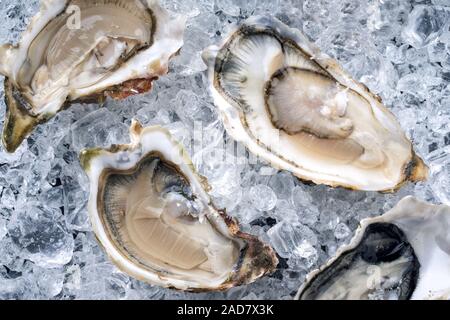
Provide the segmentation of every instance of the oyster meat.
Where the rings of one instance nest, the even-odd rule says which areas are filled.
[[[0,73],[5,76],[5,91],[7,111],[3,135],[3,142],[7,151],[13,152],[37,125],[48,120],[70,102],[91,99],[104,99],[107,95],[118,99],[150,90],[152,81],[168,72],[168,60],[182,47],[185,17],[176,16],[161,8],[156,0],[42,0],[40,12],[35,16],[16,47],[8,44],[0,47]]]
[[[115,146],[108,150],[96,149],[82,151],[80,159],[90,179],[90,189],[89,212],[93,229],[99,241],[113,262],[122,270],[137,279],[161,286],[191,291],[225,290],[235,286],[249,283],[274,270],[278,262],[273,250],[253,236],[240,232],[237,223],[222,211],[215,208],[207,192],[209,188],[206,179],[197,174],[184,150],[171,136],[169,132],[160,127],[142,128],[139,123],[133,122],[131,129],[132,144]]]
[[[405,197],[394,208],[380,217],[365,219],[350,244],[340,249],[336,257],[332,258],[326,265],[308,275],[306,283],[302,286],[297,295],[298,299],[308,300],[325,299],[344,299],[348,300],[375,299],[450,299],[450,207],[443,205],[433,205],[422,202],[412,197]]]
[[[411,143],[406,137],[397,121],[382,103],[380,98],[371,93],[366,87],[354,80],[342,70],[338,63],[322,53],[297,30],[288,27],[274,18],[262,17],[252,17],[239,26],[234,27],[221,45],[210,47],[204,51],[203,57],[208,66],[212,94],[227,130],[234,139],[241,142],[253,153],[271,163],[274,167],[290,171],[299,178],[317,183],[360,190],[391,191],[401,186],[404,182],[424,179],[428,171],[422,160],[415,155]]]

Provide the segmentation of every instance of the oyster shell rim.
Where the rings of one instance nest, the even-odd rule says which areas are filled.
[[[21,35],[18,43],[14,45],[7,43],[0,46],[0,55],[3,61],[0,65],[0,72],[5,78],[5,100],[10,97],[6,102],[5,123],[9,124],[3,128],[2,141],[4,148],[8,153],[14,153],[27,137],[34,131],[36,127],[46,122],[60,112],[74,104],[89,101],[94,101],[101,104],[109,97],[118,100],[151,91],[153,81],[168,73],[169,62],[174,56],[178,55],[184,43],[184,35],[187,17],[172,12],[162,7],[157,0],[140,0],[141,5],[146,6],[152,17],[153,23],[150,43],[136,52],[132,57],[121,64],[119,71],[127,67],[128,62],[141,54],[153,49],[155,43],[167,35],[167,28],[172,32],[171,45],[167,48],[158,48],[157,54],[149,61],[142,65],[146,66],[147,71],[140,71],[139,76],[133,75],[126,76],[119,82],[112,80],[106,82],[114,82],[90,92],[72,98],[73,90],[69,91],[65,101],[61,103],[55,112],[45,112],[34,114],[28,106],[29,102],[20,93],[20,89],[13,82],[11,78],[16,72],[9,67],[5,67],[15,53],[24,51],[26,53],[33,40],[47,25],[51,20],[64,13],[67,7],[71,4],[72,0],[41,0],[39,11],[31,18],[26,29]],[[158,16],[170,25],[161,29],[161,22],[158,22]],[[20,99],[13,98],[16,94],[20,95]],[[124,88],[129,90],[123,95]],[[15,105],[11,107],[13,99]],[[132,89],[128,88],[131,82]],[[154,35],[158,35],[157,40]]]
[[[278,261],[275,251],[267,244],[255,236],[242,232],[236,219],[227,215],[225,210],[217,209],[211,200],[207,192],[210,188],[206,178],[200,175],[195,169],[193,164],[181,143],[174,138],[167,129],[160,126],[152,126],[144,128],[134,119],[130,128],[131,144],[112,145],[108,148],[95,148],[82,150],[80,154],[80,163],[89,177],[90,183],[90,194],[88,207],[89,216],[94,234],[99,244],[112,262],[122,271],[136,279],[151,284],[161,286],[166,288],[196,293],[200,292],[225,291],[233,287],[251,283],[262,277],[275,271]],[[225,231],[218,228],[216,219],[221,219],[229,235],[225,236],[240,242],[243,246],[239,255],[239,259],[229,272],[227,279],[215,287],[186,286],[183,280],[167,278],[154,272],[157,278],[151,280],[142,275],[138,275],[126,266],[123,262],[129,259],[120,251],[112,246],[115,251],[114,256],[107,248],[109,244],[105,239],[104,234],[107,238],[111,237],[99,221],[98,201],[100,196],[100,179],[96,184],[92,185],[92,166],[97,159],[125,152],[132,152],[140,149],[140,142],[143,136],[156,130],[164,134],[170,143],[178,148],[176,152],[190,172],[191,177],[187,177],[182,170],[177,168],[190,183],[197,181],[198,186],[192,190],[196,195],[200,187],[209,201],[208,206],[213,209],[216,214],[212,217],[213,221],[207,216],[208,220],[222,235]],[[140,159],[128,170],[133,170],[153,151],[141,153]],[[94,173],[99,179],[108,168],[103,168],[100,173]],[[117,168],[116,171],[123,171]],[[150,273],[149,270],[143,273]]]
[[[353,79],[341,66],[337,60],[333,59],[324,53],[303,34],[297,29],[290,27],[274,17],[260,16],[253,16],[240,23],[232,25],[227,34],[218,44],[207,47],[203,52],[202,57],[208,68],[207,72],[210,82],[210,91],[221,118],[223,124],[228,134],[236,141],[243,144],[250,152],[266,160],[276,169],[289,171],[300,180],[307,183],[322,184],[332,187],[340,187],[351,190],[360,191],[376,191],[382,193],[391,193],[395,192],[408,182],[422,181],[427,179],[429,169],[421,158],[416,154],[412,143],[406,136],[404,130],[399,131],[401,135],[410,145],[411,155],[410,160],[403,164],[399,179],[395,185],[381,189],[371,188],[362,188],[343,182],[338,182],[343,178],[331,174],[314,172],[302,166],[284,158],[280,155],[271,153],[270,148],[264,145],[249,132],[244,112],[238,102],[225,91],[219,81],[218,74],[222,51],[228,54],[227,46],[236,38],[242,35],[256,33],[268,34],[275,37],[278,41],[287,43],[295,47],[315,61],[319,67],[341,84],[352,90],[369,102],[370,98],[385,108],[378,108],[380,113],[389,118],[401,129],[400,125],[392,112],[383,105],[381,97],[370,91],[367,86]],[[308,174],[300,173],[299,171],[309,172]],[[238,125],[232,124],[234,120]]]
[[[450,218],[450,206],[443,204],[433,204],[422,201],[412,196],[408,195],[403,198],[389,210],[379,216],[372,217],[361,220],[358,227],[349,243],[338,248],[335,254],[319,267],[308,273],[304,281],[300,286],[293,300],[299,300],[303,292],[308,289],[311,283],[325,270],[338,260],[342,256],[346,253],[353,251],[360,243],[364,235],[365,230],[371,225],[379,223],[390,223],[395,225],[404,232],[400,226],[396,224],[403,218],[410,218],[414,217],[420,219],[430,218],[436,215],[442,211],[446,211]],[[411,300],[420,299],[428,299],[437,300],[450,298],[450,282],[446,291],[436,296],[430,289],[427,296],[415,296],[416,290],[419,285],[420,277],[420,269],[417,283],[410,296]],[[423,212],[410,212],[403,209],[408,206],[414,206],[423,209],[427,209],[425,216]],[[420,264],[420,258],[418,260]]]

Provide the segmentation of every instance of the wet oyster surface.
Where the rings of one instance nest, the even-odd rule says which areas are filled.
[[[448,56],[445,50],[449,37],[438,1],[412,4],[407,1],[372,2],[364,1],[258,1],[258,6],[252,1],[217,1],[214,7],[211,2],[183,1],[160,1],[166,8],[189,16],[184,48],[173,61],[171,74],[156,83],[152,94],[131,98],[124,102],[107,101],[105,107],[99,110],[97,105],[75,105],[57,115],[59,123],[51,121],[43,125],[11,156],[0,147],[0,298],[107,299],[236,299],[247,298],[270,299],[292,299],[307,274],[327,261],[343,243],[348,243],[362,218],[380,215],[409,193],[433,203],[450,203],[448,191],[450,172],[448,150],[450,116],[448,112]],[[430,168],[429,182],[406,186],[395,195],[350,191],[303,184],[286,172],[272,171],[267,163],[255,161],[250,155],[237,150],[245,150],[242,145],[233,143],[218,120],[213,101],[205,89],[209,83],[203,74],[205,69],[199,53],[228,32],[228,21],[238,22],[254,14],[272,14],[289,26],[300,29],[326,53],[336,58],[354,78],[363,82],[375,93],[380,94]],[[278,272],[255,283],[219,293],[187,293],[150,286],[120,273],[108,259],[97,243],[87,219],[87,180],[78,162],[77,155],[82,148],[98,146],[107,147],[114,143],[128,143],[128,128],[132,117],[137,117],[145,125],[163,124],[187,146],[200,173],[208,177],[217,203],[239,219],[244,230],[259,236],[270,243],[281,257]],[[3,20],[0,29],[1,42],[17,43],[20,35],[39,8],[39,2],[34,0],[20,2],[5,0],[0,5]],[[434,20],[433,28],[423,33],[417,31],[430,13]],[[223,162],[224,154],[216,151],[224,149],[234,155]],[[0,99],[0,113],[2,120],[5,107]],[[222,145],[224,141],[233,148],[237,155]],[[38,234],[35,240],[31,245],[28,239]],[[194,147],[189,141],[200,141]]]
[[[208,194],[210,187],[206,179],[197,174],[185,150],[168,131],[159,126],[143,127],[134,119],[130,128],[131,144],[117,145],[108,149],[86,149],[81,152],[80,161],[90,180],[90,196],[88,208],[92,228],[99,242],[110,259],[118,268],[133,278],[158,286],[193,292],[229,290],[234,287],[254,282],[260,278],[273,272],[279,262],[272,248],[254,236],[241,232],[237,221],[226,214],[226,209],[218,210]]]
[[[154,80],[168,72],[168,60],[179,50],[183,43],[184,20],[183,16],[176,16],[159,6],[158,1],[102,0],[42,0],[40,10],[33,18],[17,45],[5,44],[0,47],[0,73],[5,76],[5,89],[7,110],[2,140],[6,149],[12,153],[37,125],[47,121],[62,109],[68,107],[72,102],[87,100],[102,102],[106,97],[120,99],[149,91]]]
[[[232,137],[246,146],[251,152],[272,164],[275,168],[289,171],[299,178],[319,184],[345,187],[356,190],[377,191],[394,191],[409,181],[426,180],[428,168],[414,152],[410,143],[392,114],[370,90],[351,78],[339,65],[316,47],[297,29],[290,28],[275,18],[264,16],[253,16],[235,27],[220,44],[211,46],[204,51],[203,56],[208,66],[211,92],[226,129]]]
[[[202,265],[209,260],[204,249],[204,244],[210,235],[217,239],[218,246],[217,251],[225,257],[229,257],[229,264],[225,263],[224,268],[232,268],[232,262],[238,258],[238,250],[229,240],[224,238],[209,225],[202,225],[198,219],[204,208],[195,208],[193,196],[188,181],[160,156],[156,155],[150,155],[141,162],[133,173],[106,173],[103,179],[105,184],[99,200],[102,204],[103,222],[107,224],[110,230],[111,236],[118,245],[124,248],[124,252],[139,263],[146,260],[141,257],[159,257],[161,262],[187,270],[197,267],[206,271],[222,271],[212,266]],[[128,245],[135,244],[134,248]]]
[[[102,203],[103,223],[107,224],[111,237],[133,261],[149,268],[145,261],[157,258],[159,262],[158,269],[164,269],[164,263],[187,271],[196,269],[200,276],[206,277],[209,272],[221,274],[228,269],[232,269],[239,256],[240,244],[234,243],[222,235],[210,225],[201,222],[200,218],[205,209],[200,202],[196,202],[188,181],[179,173],[174,165],[168,164],[162,156],[154,155],[148,155],[138,166],[133,173],[106,173],[104,177],[104,185],[103,190],[98,201]],[[209,253],[205,249],[210,241],[215,253]],[[212,255],[217,256],[213,260]]]
[[[411,298],[418,281],[420,264],[414,252],[403,231],[393,224],[387,223],[374,223],[365,230],[360,243],[356,248],[345,253],[337,260],[314,278],[309,286],[299,295],[299,299],[306,300],[334,300],[345,299],[352,300],[369,299],[383,292],[383,298],[405,300]]]
[[[308,275],[305,283],[300,288],[295,298],[305,300],[319,300],[323,299],[344,300],[366,300],[374,298],[388,300],[448,300],[450,296],[450,278],[447,272],[450,260],[450,240],[448,236],[450,228],[450,206],[442,205],[435,205],[420,201],[413,197],[407,196],[386,213],[380,216],[362,220],[358,229],[350,244],[339,249],[336,255],[321,267]]]

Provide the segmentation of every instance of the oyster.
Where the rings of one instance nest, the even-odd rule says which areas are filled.
[[[208,67],[212,94],[228,133],[236,140],[243,143],[251,152],[268,161],[276,168],[290,171],[299,178],[317,183],[360,190],[383,191],[392,191],[408,180],[414,181],[424,179],[427,174],[427,169],[422,160],[416,156],[409,141],[394,117],[383,105],[380,98],[371,93],[366,87],[355,81],[343,71],[336,61],[323,54],[297,30],[291,29],[276,19],[264,17],[252,17],[239,26],[233,28],[229,36],[218,46],[213,46],[205,50],[203,57]]]
[[[89,211],[93,229],[99,241],[111,259],[121,270],[138,279],[161,286],[191,291],[225,290],[231,287],[248,283],[274,270],[278,262],[273,250],[253,236],[240,232],[237,223],[223,212],[214,207],[207,192],[209,188],[206,179],[197,174],[181,146],[171,137],[169,132],[160,127],[142,128],[139,123],[133,122],[131,129],[132,144],[128,145],[114,146],[109,150],[97,149],[83,151],[80,160],[90,179],[90,190]]]
[[[329,261],[326,265],[307,276],[307,280],[298,293],[297,298],[306,300],[311,299],[433,299],[450,299],[450,207],[443,205],[433,205],[421,202],[411,197],[405,197],[393,209],[379,217],[363,220],[359,229],[349,245],[345,246],[339,250],[337,256]]]
[[[42,0],[40,12],[35,16],[27,30],[23,35],[18,46],[4,45],[0,47],[0,73],[5,76],[5,89],[7,112],[3,135],[3,143],[7,151],[14,152],[28,134],[39,124],[48,120],[70,102],[89,99],[103,99],[107,96],[118,99],[145,92],[151,89],[152,81],[167,73],[169,59],[182,47],[185,18],[172,15],[164,9],[154,0]]]

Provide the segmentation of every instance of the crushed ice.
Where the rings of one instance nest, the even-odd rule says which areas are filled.
[[[120,102],[110,100],[102,107],[95,105],[74,105],[37,130],[14,155],[0,151],[0,299],[26,298],[87,299],[197,299],[201,298],[260,299],[290,299],[309,271],[326,261],[341,244],[348,242],[361,219],[383,213],[405,195],[412,194],[427,201],[450,204],[450,3],[446,0],[384,0],[283,0],[244,1],[234,0],[166,0],[162,3],[169,9],[189,16],[185,45],[180,55],[172,62],[170,74],[157,81],[152,92]],[[381,96],[395,114],[420,155],[424,157],[431,169],[430,181],[405,187],[393,195],[359,192],[303,184],[286,172],[275,173],[264,163],[247,159],[253,157],[226,135],[207,89],[208,84],[200,54],[203,48],[215,42],[226,32],[230,25],[253,14],[272,14],[290,26],[300,28],[326,52],[339,60],[347,70]],[[82,148],[128,142],[128,126],[134,116],[145,125],[161,124],[171,130],[174,135],[186,145],[200,173],[208,177],[217,203],[241,221],[244,230],[259,236],[273,246],[280,256],[280,266],[274,274],[248,286],[235,288],[226,293],[191,294],[163,289],[134,280],[117,270],[108,260],[90,231],[86,208],[88,194],[86,177],[78,162],[78,153]],[[38,8],[38,0],[22,2],[6,0],[0,2],[0,11],[4,20],[0,30],[0,42],[15,42]],[[3,91],[0,91],[0,117],[4,117]]]

